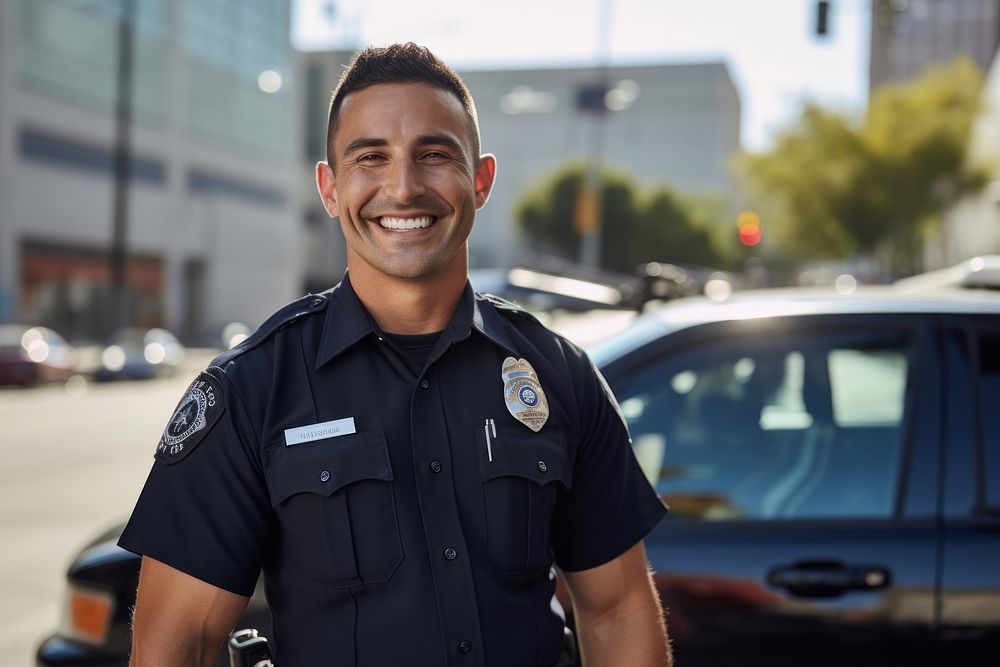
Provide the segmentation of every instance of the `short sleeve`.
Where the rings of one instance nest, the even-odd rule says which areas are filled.
[[[647,535],[668,510],[647,480],[634,456],[627,428],[616,400],[604,379],[583,353],[577,350],[577,360],[580,364],[579,393],[580,436],[574,468],[572,488],[564,493],[557,503],[553,519],[553,550],[556,564],[563,570],[576,571],[593,568],[614,559]]]
[[[222,402],[219,414],[208,413],[208,420],[191,397],[198,380],[186,392],[165,430],[157,450],[157,456],[129,521],[119,541],[119,546],[137,554],[148,556],[213,585],[240,595],[252,595],[265,555],[274,520],[256,448],[256,436],[241,400],[231,383],[220,370],[211,375],[216,390],[214,399]],[[199,422],[205,431],[181,440],[184,431],[196,431]],[[170,451],[183,453],[169,458]]]

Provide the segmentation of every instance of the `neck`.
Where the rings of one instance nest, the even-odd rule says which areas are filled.
[[[349,257],[348,264],[352,287],[359,299],[382,330],[389,333],[410,334],[441,332],[449,323],[465,289],[467,277],[467,262],[455,262],[455,267],[448,267],[439,275],[410,279],[387,276],[361,261],[351,262]]]

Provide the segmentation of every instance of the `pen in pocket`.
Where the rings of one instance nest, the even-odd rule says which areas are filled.
[[[492,438],[496,439],[496,431],[494,419],[486,419],[485,422],[484,429],[486,440],[488,459],[491,463],[493,461],[492,454],[492,447],[491,430],[492,432]]]

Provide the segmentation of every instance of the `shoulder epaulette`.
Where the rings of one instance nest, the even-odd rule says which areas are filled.
[[[526,314],[529,314],[523,307],[515,303],[493,294],[482,292],[476,292],[476,297],[489,302],[495,307],[502,310],[513,312],[518,312]]]
[[[505,314],[505,315],[514,314],[525,317],[534,322],[539,323],[538,319],[529,311],[522,306],[518,304],[493,294],[487,293],[476,292],[476,297],[490,303],[496,310]]]
[[[322,293],[306,295],[284,306],[269,317],[261,326],[242,342],[216,356],[209,365],[225,372],[227,364],[240,355],[258,346],[267,340],[277,332],[303,317],[323,312],[327,305],[331,289]]]

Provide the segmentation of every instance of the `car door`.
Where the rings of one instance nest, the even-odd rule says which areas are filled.
[[[940,634],[945,654],[953,665],[997,665],[997,647],[1000,640],[1000,462],[1000,316],[950,317],[947,335],[948,371],[946,382],[948,449],[944,463],[945,497],[943,513],[944,537],[941,580],[942,592]]]
[[[724,322],[693,327],[670,334],[604,367],[628,423],[639,462],[672,511],[645,540],[680,665],[871,665],[931,663],[934,646],[937,476],[934,472],[940,431],[940,367],[937,340],[929,317],[841,315]]]

